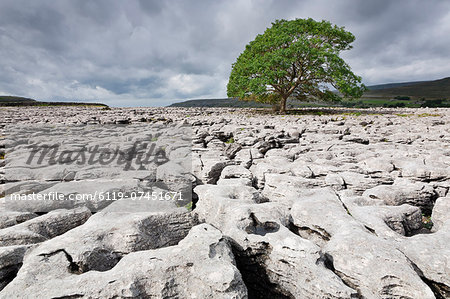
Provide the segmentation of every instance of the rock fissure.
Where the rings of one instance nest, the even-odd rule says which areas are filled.
[[[265,266],[265,261],[267,260],[271,250],[270,244],[264,243],[261,248],[260,247],[256,253],[252,248],[243,249],[233,241],[231,241],[233,253],[236,260],[236,266],[241,274],[248,291],[248,298],[257,299],[269,298],[280,299],[294,299],[294,296],[286,290],[282,290],[279,285],[275,284],[270,280],[268,271]]]
[[[450,286],[440,282],[433,281],[433,280],[426,277],[423,272],[405,253],[398,249],[397,250],[403,254],[410,264],[414,270],[422,280],[432,291],[436,297],[436,299],[443,299],[450,298]]]
[[[351,298],[360,299],[364,299],[357,285],[353,283],[354,279],[352,279],[348,276],[341,272],[336,270],[333,263],[333,258],[330,254],[326,253],[320,252],[320,257],[317,261],[318,264],[323,263],[323,264],[326,268],[332,272],[347,286],[356,291],[356,294],[352,294]]]
[[[79,265],[75,262],[73,260],[72,256],[64,249],[59,249],[49,253],[42,253],[38,255],[44,257],[44,260],[48,260],[48,258],[58,254],[62,252],[69,263],[68,269],[70,273],[77,274],[81,274],[82,272]]]

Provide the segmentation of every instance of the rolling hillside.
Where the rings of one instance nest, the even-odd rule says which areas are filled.
[[[37,102],[33,99],[21,97],[13,96],[0,96],[0,103],[34,103]]]
[[[373,86],[369,86],[369,91],[364,94],[364,97],[368,96],[369,97],[378,96],[387,97],[404,96],[408,96],[412,99],[426,98],[427,99],[444,99],[442,98],[450,99],[450,77],[432,81],[411,82],[377,85]]]
[[[429,82],[427,81],[414,81],[412,82],[393,83],[382,84],[369,86],[368,87],[371,91],[384,89],[400,87],[405,86],[413,85],[415,84]]]
[[[73,102],[47,102],[37,101],[33,99],[21,97],[13,96],[0,96],[0,106],[42,106],[94,106],[107,107],[107,105],[100,103],[93,103]]]

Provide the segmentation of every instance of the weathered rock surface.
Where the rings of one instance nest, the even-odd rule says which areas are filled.
[[[90,271],[83,273],[74,273],[71,269],[70,255],[63,250],[48,252],[47,248],[39,247],[32,251],[27,257],[16,279],[5,288],[1,294],[2,298],[26,297],[41,298],[76,298],[80,297],[93,298],[165,298],[169,297],[182,298],[246,298],[246,289],[241,276],[235,265],[235,261],[228,243],[218,230],[207,224],[203,224],[193,228],[188,236],[177,245],[158,249],[134,252],[127,255],[111,269],[100,271]]]
[[[198,186],[195,190],[199,196],[198,207],[195,211],[200,218],[220,229],[231,241],[237,260],[237,265],[241,272],[251,297],[292,297],[297,298],[314,296],[328,298],[350,298],[357,293],[348,287],[333,273],[324,266],[321,255],[320,248],[309,241],[301,238],[286,228],[288,217],[286,210],[280,203],[265,203],[259,204],[254,200],[247,200],[248,196],[235,196],[230,192],[223,192],[223,186]],[[221,194],[223,198],[218,202],[209,196],[214,193]]]
[[[5,154],[0,166],[0,298],[362,298],[450,298],[450,199],[450,111],[446,109],[388,109],[352,111],[335,109],[331,114],[325,110],[306,112],[299,115],[276,116],[249,109],[153,108],[114,108],[107,110],[77,107],[51,108],[40,107],[18,108],[0,108],[0,152]],[[59,194],[60,200],[39,200],[47,194]],[[77,200],[72,197],[96,194],[96,199]],[[32,152],[37,148],[48,150],[40,162],[41,152]]]
[[[430,287],[433,290],[437,297],[444,298],[450,298],[450,267],[448,266],[450,262],[450,249],[448,245],[450,241],[450,224],[448,220],[443,227],[442,226],[438,232],[431,234],[425,234],[412,236],[411,238],[404,239],[400,246],[400,250],[403,252],[415,269],[418,274]]]
[[[433,293],[419,277],[408,260],[400,251],[396,250],[395,245],[380,238],[373,229],[355,220],[337,196],[330,190],[323,189],[318,191],[307,194],[293,205],[291,213],[292,217],[292,223],[300,235],[312,240],[323,248],[324,254],[330,268],[350,286],[354,288],[361,295],[367,298],[373,298],[390,296],[395,297],[410,297],[433,298]]]
[[[15,225],[26,221],[31,219],[37,216],[35,213],[26,212],[12,211],[3,211],[1,212],[0,213],[0,229],[1,229]]]
[[[438,230],[442,227],[444,226],[445,222],[450,221],[449,217],[450,213],[450,197],[441,197],[436,200],[432,213],[431,217],[433,222],[433,231],[437,231]]]
[[[49,213],[11,227],[5,228],[0,230],[0,246],[23,245],[38,243],[55,237],[85,223],[91,215],[91,212],[86,208],[80,208],[72,210],[55,210]]]
[[[22,264],[23,258],[29,246],[18,246],[9,246],[0,248],[0,291],[10,282],[14,279]]]
[[[406,203],[419,206],[430,211],[434,203],[433,202],[436,196],[432,186],[421,183],[413,183],[406,180],[402,179],[394,182],[394,185],[382,185],[366,190],[363,195],[375,199],[381,200],[387,205],[400,205]]]

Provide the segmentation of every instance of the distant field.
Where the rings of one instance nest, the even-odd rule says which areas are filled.
[[[340,104],[345,107],[365,108],[368,107],[407,107],[411,108],[428,107],[450,107],[450,99],[429,99],[423,98],[415,99],[411,98],[402,100],[393,98],[389,96],[384,97],[363,97],[357,100],[349,101],[344,101]]]

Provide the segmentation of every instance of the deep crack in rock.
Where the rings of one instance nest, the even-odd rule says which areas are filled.
[[[236,261],[236,265],[241,274],[248,291],[248,299],[263,299],[267,298],[282,299],[294,299],[294,296],[286,290],[281,289],[279,285],[272,283],[269,278],[267,270],[264,266],[267,259],[271,251],[271,246],[267,243],[262,243],[260,248],[256,251],[251,248],[244,249],[232,240],[229,240]]]

